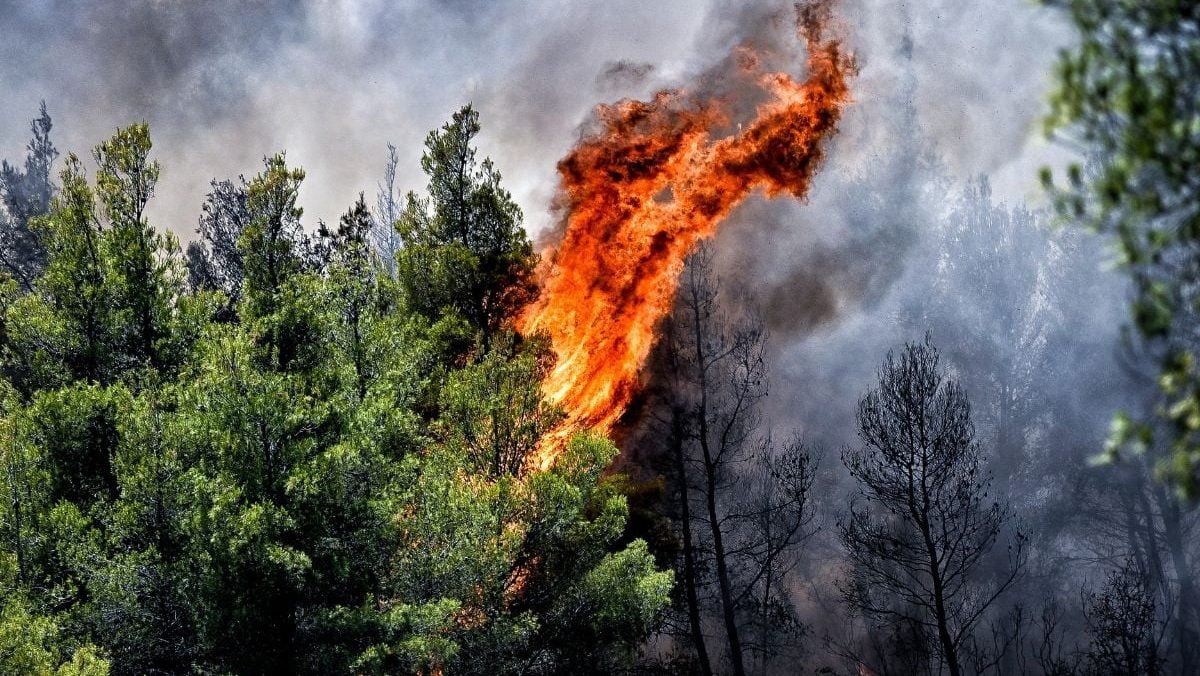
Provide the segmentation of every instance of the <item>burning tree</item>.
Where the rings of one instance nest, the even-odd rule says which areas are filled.
[[[840,587],[849,606],[885,626],[914,628],[952,675],[959,676],[976,627],[1020,575],[1024,561],[1024,535],[1015,533],[1006,568],[990,583],[982,575],[986,559],[1012,518],[1006,507],[987,500],[990,480],[984,471],[971,420],[969,401],[956,381],[945,377],[939,369],[939,354],[927,337],[924,343],[907,344],[898,358],[889,352],[874,389],[859,401],[857,419],[862,448],[845,450],[842,458],[866,502],[852,507],[848,518],[838,529],[849,559],[850,576]]]

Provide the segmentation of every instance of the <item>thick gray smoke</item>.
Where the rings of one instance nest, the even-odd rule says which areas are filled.
[[[152,215],[159,225],[190,236],[209,180],[257,172],[263,156],[286,148],[291,161],[310,171],[301,199],[312,219],[334,220],[362,190],[372,191],[382,172],[389,140],[401,149],[398,186],[414,189],[424,186],[418,163],[423,137],[469,100],[482,111],[484,152],[494,157],[535,230],[551,222],[547,209],[555,184],[555,163],[572,144],[577,124],[597,101],[648,92],[655,77],[671,78],[695,64],[694,38],[708,10],[699,2],[646,3],[629,0],[584,5],[520,1],[454,2],[155,2],[127,0],[99,3],[63,0],[40,3],[0,2],[0,120],[0,156],[18,157],[39,100],[45,99],[54,118],[57,145],[84,156],[118,126],[146,119],[165,169]],[[618,74],[613,64],[635,64]]]
[[[418,161],[421,139],[464,102],[472,101],[482,110],[484,150],[495,158],[536,230],[549,225],[555,163],[572,144],[579,123],[596,102],[646,94],[658,86],[683,84],[751,34],[764,34],[763,18],[785,13],[791,3],[707,1],[563,3],[508,0],[481,2],[179,2],[53,0],[36,3],[3,2],[0,8],[0,121],[0,155],[17,156],[39,100],[45,99],[55,120],[58,146],[84,156],[119,125],[149,120],[165,170],[154,212],[162,226],[190,235],[209,179],[256,171],[262,156],[283,149],[311,173],[302,198],[312,217],[334,219],[361,190],[371,190],[380,176],[387,140],[401,148],[400,186],[420,188]],[[1028,136],[1054,45],[1065,42],[1062,29],[1021,0],[1000,3],[970,2],[915,3],[910,9],[921,85],[917,106],[957,172],[1001,174],[1016,162],[1024,165],[1001,182],[1006,190],[1023,191],[1031,185]],[[882,141],[870,108],[901,73],[895,48],[905,10],[898,2],[847,2],[841,12],[865,70],[858,83],[862,112],[852,114],[843,131],[843,155],[860,157]],[[1008,38],[1022,36],[1020,49]]]

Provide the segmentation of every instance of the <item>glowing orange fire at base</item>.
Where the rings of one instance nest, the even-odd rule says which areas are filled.
[[[626,101],[598,108],[599,131],[584,138],[559,165],[567,216],[561,242],[546,254],[542,295],[517,321],[522,333],[548,332],[558,360],[543,384],[547,398],[567,411],[567,423],[543,441],[536,464],[549,467],[572,431],[586,427],[606,433],[613,428],[636,393],[639,372],[655,340],[655,327],[671,308],[684,259],[700,239],[710,236],[735,206],[758,188],[772,197],[784,192],[802,198],[822,157],[822,141],[832,134],[849,97],[847,81],[855,67],[838,42],[821,36],[829,15],[823,2],[800,10],[799,33],[806,40],[808,76],[798,83],[785,73],[762,72],[759,58],[746,47],[736,53],[740,76],[760,86],[768,98],[735,135],[713,140],[714,131],[731,123],[719,100],[703,99],[678,91],[661,92],[650,102]]]

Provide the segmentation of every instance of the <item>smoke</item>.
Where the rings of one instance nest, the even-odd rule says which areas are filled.
[[[190,237],[209,179],[257,171],[262,156],[283,149],[310,173],[301,199],[311,219],[334,220],[362,189],[371,190],[381,173],[388,140],[402,149],[400,185],[416,189],[424,184],[417,165],[421,139],[464,102],[474,101],[484,120],[483,150],[496,159],[535,231],[553,224],[554,166],[575,141],[578,126],[597,101],[644,96],[657,88],[691,79],[747,39],[787,41],[789,2],[740,3],[727,0],[651,3],[624,0],[602,3],[454,2],[180,2],[51,0],[39,3],[4,3],[0,32],[0,85],[6,93],[0,104],[0,155],[16,157],[26,140],[26,125],[41,98],[48,101],[60,147],[84,155],[118,126],[142,119],[149,121],[165,170],[152,213],[159,225]],[[955,146],[945,150],[961,173],[1002,173],[1022,152],[1053,48],[1066,40],[1062,28],[1021,0],[998,3],[972,2],[916,3],[910,10],[922,77],[919,104],[926,121]],[[898,3],[853,1],[840,11],[865,72],[859,84],[864,106],[888,88],[898,68],[895,45],[904,8]],[[866,117],[842,126],[854,156],[869,147]],[[1021,170],[1010,182],[1015,189],[1028,189],[1033,173]],[[1010,48],[1012,35],[1028,36],[1019,49]]]
[[[317,218],[333,220],[350,205],[360,190],[371,190],[381,176],[389,140],[401,149],[398,184],[407,190],[424,187],[418,161],[424,136],[469,100],[480,109],[485,127],[482,149],[505,171],[505,182],[526,209],[528,224],[537,231],[553,221],[547,208],[556,180],[554,165],[574,141],[576,125],[598,100],[642,94],[652,83],[598,78],[607,65],[621,61],[654,65],[653,75],[672,76],[694,59],[691,39],[706,12],[704,3],[644,3],[626,0],[582,6],[512,0],[489,2],[205,2],[116,0],[103,3],[54,0],[42,3],[4,3],[0,25],[0,84],[6,95],[0,101],[0,155],[13,158],[20,153],[39,100],[45,99],[54,118],[56,144],[84,156],[119,125],[148,120],[164,170],[151,215],[157,225],[191,237],[209,179],[256,173],[264,155],[287,149],[290,161],[309,170],[301,198],[311,228]]]
[[[622,60],[606,64],[603,69],[596,77],[596,83],[601,90],[615,92],[628,91],[637,87],[648,80],[655,68],[653,64],[647,63],[638,63]]]
[[[1033,209],[1044,206],[1035,180],[1038,166],[1068,162],[1069,154],[1042,141],[1039,126],[1056,53],[1073,39],[1059,15],[1024,3],[932,2],[849,0],[840,4],[838,14],[861,71],[853,84],[855,102],[847,110],[806,203],[752,200],[736,210],[717,236],[720,272],[730,298],[755,298],[772,337],[772,394],[767,415],[780,428],[799,428],[830,449],[835,464],[837,448],[854,441],[853,410],[858,397],[872,385],[878,364],[886,351],[933,328],[935,341],[947,344],[1023,300],[1006,295],[955,297],[961,291],[933,288],[946,233],[967,180],[988,175],[994,204],[1012,208],[1028,201]],[[1081,266],[1076,288],[1038,290],[1089,298],[1089,311],[1065,321],[1087,322],[1086,339],[1062,357],[1065,376],[1044,384],[1059,407],[1095,411],[1097,401],[1079,401],[1115,371],[1120,329],[1126,318],[1125,293],[1120,274],[1105,269],[1104,247],[1093,241],[1073,250],[1058,264]],[[737,26],[767,26],[760,6],[758,18],[742,23],[738,12],[718,13],[701,28],[701,42],[718,45],[736,42]],[[1089,444],[1098,445],[1104,419],[1124,401],[1116,394],[1106,399]],[[1049,217],[1022,236],[1055,240]],[[954,366],[969,380],[976,364],[960,353]],[[762,39],[763,30],[743,30],[741,39]]]

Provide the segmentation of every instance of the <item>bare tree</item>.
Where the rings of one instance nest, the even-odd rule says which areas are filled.
[[[1196,573],[1200,555],[1200,513],[1195,506],[1180,502],[1168,487],[1154,480],[1154,467],[1167,450],[1150,445],[1143,455],[1101,468],[1078,472],[1075,481],[1068,485],[1072,502],[1060,509],[1068,511],[1062,520],[1074,535],[1075,547],[1067,561],[1075,565],[1089,565],[1109,569],[1130,566],[1147,581],[1168,633],[1162,652],[1173,673],[1194,674],[1200,661],[1200,600],[1197,589]],[[1083,459],[1073,466],[1083,467]]]
[[[735,544],[730,553],[738,558],[743,575],[736,603],[744,609],[742,625],[747,636],[746,651],[754,654],[757,674],[766,673],[772,660],[781,657],[800,657],[793,652],[806,630],[795,609],[786,585],[787,574],[799,563],[794,551],[814,533],[815,512],[812,507],[812,491],[816,470],[816,461],[800,439],[794,437],[777,450],[768,439],[763,441],[761,453],[752,460],[748,478],[749,494],[742,499]]]
[[[761,323],[730,329],[719,315],[718,286],[711,270],[711,251],[703,246],[693,255],[685,269],[679,295],[678,320],[684,329],[675,333],[680,342],[675,349],[682,358],[683,372],[691,387],[692,438],[699,451],[699,489],[715,573],[720,612],[726,635],[732,672],[738,676],[745,675],[744,657],[726,538],[726,523],[720,498],[734,479],[734,465],[743,461],[759,421],[754,404],[766,395],[763,329]]]
[[[659,416],[668,444],[677,491],[677,510],[682,547],[679,564],[690,633],[702,674],[714,671],[704,630],[705,601],[711,598],[725,640],[730,673],[745,675],[750,652],[760,673],[803,631],[786,586],[787,575],[796,564],[796,550],[813,532],[813,506],[810,498],[815,467],[807,448],[796,439],[777,446],[764,431],[757,405],[766,394],[765,333],[761,320],[752,316],[731,316],[722,311],[718,282],[712,270],[712,252],[702,245],[686,264],[673,315],[666,322],[660,368],[667,384]],[[702,578],[701,569],[711,567],[711,578]]]
[[[699,538],[694,532],[694,519],[692,503],[695,497],[689,466],[688,444],[690,420],[689,412],[683,398],[674,396],[682,388],[683,368],[686,358],[680,351],[676,331],[680,329],[672,317],[664,325],[664,343],[668,348],[658,350],[656,367],[667,385],[662,392],[664,403],[662,410],[656,417],[667,441],[668,451],[668,471],[673,479],[675,515],[677,519],[680,539],[680,551],[677,566],[682,589],[688,626],[688,635],[695,651],[700,673],[704,676],[711,676],[713,672],[703,625],[700,596],[701,580]]]
[[[1131,674],[1154,676],[1163,673],[1163,664],[1160,654],[1162,635],[1158,630],[1162,625],[1149,581],[1131,565],[1127,564],[1110,574],[1102,591],[1085,593],[1085,612],[1091,644],[1087,657],[1089,672],[1098,676],[1121,676]]]
[[[39,116],[31,122],[32,138],[29,142],[23,170],[4,161],[0,163],[0,253],[0,269],[11,275],[25,291],[31,291],[46,264],[46,250],[36,229],[31,226],[36,218],[47,213],[56,189],[51,177],[51,167],[58,153],[49,138],[52,122],[43,100],[39,109]]]
[[[376,200],[376,208],[373,214],[370,237],[373,248],[381,264],[390,276],[395,276],[396,272],[395,254],[404,245],[396,225],[403,210],[400,197],[396,187],[396,169],[399,161],[397,149],[393,144],[387,143],[388,156],[385,168],[383,181],[378,184],[378,192]]]
[[[941,373],[938,353],[927,336],[924,343],[908,343],[898,357],[890,352],[878,376],[878,386],[859,401],[857,419],[861,448],[844,450],[843,459],[865,502],[854,506],[838,531],[850,563],[850,577],[840,585],[845,599],[854,610],[886,624],[913,625],[922,629],[933,645],[933,651],[952,676],[963,674],[965,655],[983,618],[1019,577],[1024,563],[1024,535],[1014,535],[1005,572],[989,581],[983,574],[984,562],[1012,518],[1005,506],[987,501],[990,480],[983,471],[967,399],[957,382]]]

